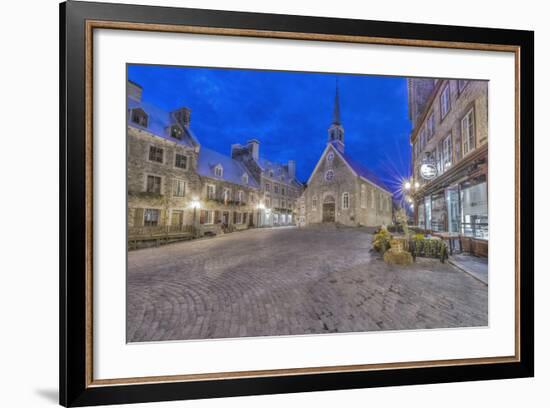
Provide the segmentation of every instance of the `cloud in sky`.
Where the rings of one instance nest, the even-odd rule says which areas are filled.
[[[410,166],[410,148],[408,140],[411,125],[407,115],[407,90],[405,78],[377,76],[208,68],[141,65],[128,65],[128,78],[143,87],[143,99],[166,110],[187,106],[192,110],[191,127],[203,145],[229,155],[231,143],[243,143],[252,138],[260,140],[260,154],[273,161],[285,162],[291,159],[296,160],[298,178],[303,181],[307,180],[327,142],[327,130],[331,123],[336,79],[339,83],[341,116],[345,132],[346,152],[368,167],[382,179],[388,181],[408,174]]]

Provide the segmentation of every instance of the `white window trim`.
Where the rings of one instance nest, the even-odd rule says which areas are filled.
[[[216,195],[216,186],[215,184],[207,183],[206,186],[206,198],[209,199],[215,199]],[[208,187],[212,187],[213,193],[213,197],[210,198],[208,194]]]
[[[439,96],[439,109],[440,107],[441,122],[447,116],[451,109],[451,99],[450,86],[449,82],[445,82],[447,83],[443,86],[441,94]],[[447,104],[448,107],[446,112],[444,114],[442,109],[443,105],[442,103],[443,95],[447,93],[445,92],[448,91]]]
[[[148,147],[146,150],[146,161],[150,163],[153,163],[158,165],[163,164],[165,164],[166,160],[166,148],[157,145],[152,143],[148,143]],[[155,160],[150,160],[150,155],[151,147],[153,147],[158,148],[163,150],[162,158],[162,162],[154,161]]]
[[[476,131],[475,116],[474,107],[471,107],[467,112],[462,118],[460,122],[461,139],[462,157],[464,158],[465,157],[476,149]],[[469,134],[467,139],[469,148],[467,152],[464,151],[464,135],[463,130],[464,132],[463,122],[470,114],[472,115],[473,129],[474,146],[470,146],[470,139]]]
[[[162,195],[164,194],[164,176],[158,174],[150,173],[145,173],[144,176],[144,187],[143,192],[149,193],[147,190],[147,182],[148,176],[160,177],[161,181],[160,182],[160,190],[159,194]]]
[[[219,164],[215,166],[214,171],[214,175],[217,177],[222,178],[223,176],[223,166],[220,164]],[[218,174],[218,169],[220,173],[220,175],[218,175]]]
[[[147,208],[143,208],[143,218],[142,223],[145,228],[145,215],[147,210],[154,210],[158,211],[158,213],[157,226],[161,226],[161,220],[162,210],[161,208],[149,207],[145,207]]]
[[[175,178],[173,179],[172,188],[172,196],[175,197],[181,198],[186,196],[187,190],[187,183],[185,180],[177,178]],[[176,184],[179,182],[183,183],[183,195],[177,195],[175,194],[176,190]]]
[[[243,190],[239,190],[237,194],[237,198],[239,203],[244,203],[244,196],[245,198],[244,192]]]
[[[346,210],[350,208],[350,196],[349,192],[345,192],[343,193],[342,194],[342,209]],[[345,199],[347,196],[347,205]]]
[[[366,186],[365,184],[361,184],[360,191],[360,207],[363,209],[367,207],[367,191]]]
[[[173,166],[175,169],[187,171],[189,168],[189,164],[190,158],[188,154],[180,152],[174,152],[174,161]],[[179,167],[176,165],[177,155],[185,156],[186,158],[186,164],[185,168]]]

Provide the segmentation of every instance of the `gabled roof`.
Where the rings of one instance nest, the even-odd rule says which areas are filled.
[[[128,115],[128,124],[136,128],[146,131],[164,139],[180,144],[191,147],[197,146],[199,144],[196,138],[190,129],[185,126],[180,126],[172,116],[170,112],[165,111],[150,103],[142,101],[137,101],[131,98],[127,98],[127,108],[130,110],[140,108],[148,115],[148,122],[147,127],[141,126],[131,121],[131,115]],[[184,131],[184,136],[180,139],[178,139],[171,137],[169,129],[172,125],[178,125]]]
[[[310,177],[308,180],[307,184],[309,184],[312,176],[316,171],[321,161],[327,152],[329,148],[337,154],[344,162],[348,167],[356,176],[360,177],[374,185],[380,188],[393,195],[390,189],[383,181],[365,166],[349,156],[349,155],[341,151],[337,144],[339,141],[334,141],[329,143],[328,143]]]
[[[242,163],[227,156],[210,149],[203,147],[201,147],[198,157],[197,172],[202,176],[208,177],[213,179],[217,179],[248,187],[259,188],[259,183],[246,168]],[[221,165],[223,169],[222,177],[217,177],[214,170],[217,165]],[[248,175],[248,184],[244,184],[243,177],[244,173]]]

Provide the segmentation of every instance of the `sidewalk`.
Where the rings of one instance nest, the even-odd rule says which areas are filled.
[[[474,256],[466,254],[456,254],[449,257],[448,262],[464,272],[472,276],[483,283],[488,284],[488,259]]]

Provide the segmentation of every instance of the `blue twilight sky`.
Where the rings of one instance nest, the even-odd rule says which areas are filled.
[[[296,160],[298,179],[306,182],[327,143],[327,130],[332,120],[336,81],[339,81],[341,119],[345,132],[345,149],[349,155],[375,173],[393,189],[398,187],[398,178],[408,175],[410,159],[409,133],[411,126],[407,113],[407,91],[406,78],[356,75],[184,67],[128,65],[128,78],[143,87],[143,99],[169,111],[185,105],[192,110],[191,127],[202,145],[228,155],[232,143],[243,143],[252,138],[260,140],[260,155],[272,161],[286,162],[290,159]]]

